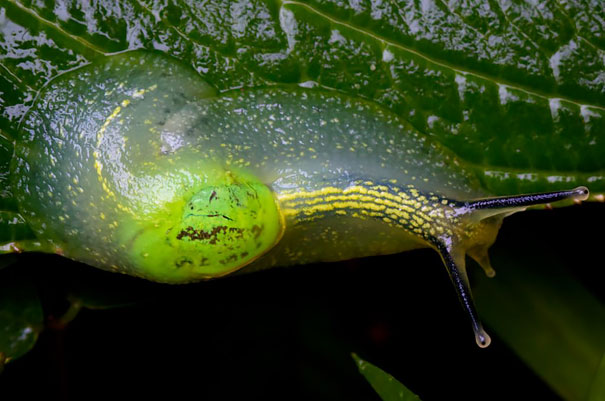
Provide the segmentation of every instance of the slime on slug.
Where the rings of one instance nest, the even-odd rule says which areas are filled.
[[[454,156],[412,128],[406,121],[370,102],[336,93],[292,87],[275,87],[218,93],[193,71],[165,57],[150,53],[133,52],[112,56],[103,61],[57,77],[39,94],[37,101],[22,121],[19,137],[14,140],[10,190],[19,207],[20,221],[36,237],[0,245],[0,252],[31,251],[54,252],[99,268],[166,283],[184,283],[222,276],[239,270],[250,271],[276,266],[340,260],[428,247],[440,253],[464,309],[470,316],[477,343],[483,348],[491,342],[481,325],[472,300],[465,268],[466,254],[477,261],[489,276],[495,274],[487,254],[504,217],[527,207],[567,199],[587,199],[587,188],[542,194],[487,198],[474,175],[461,166]]]

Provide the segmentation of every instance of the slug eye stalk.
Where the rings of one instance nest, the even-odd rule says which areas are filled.
[[[450,237],[432,238],[430,240],[435,248],[440,254],[455,288],[459,299],[464,309],[470,318],[478,347],[486,348],[491,343],[491,339],[484,329],[478,315],[472,297],[465,264],[465,257],[467,253],[479,263],[489,277],[495,275],[488,258],[487,250],[492,244],[503,217],[532,206],[570,199],[579,201],[588,199],[589,191],[586,187],[579,187],[572,190],[523,195],[489,198],[457,203],[456,214],[468,215],[474,227],[473,231],[480,237],[490,238],[486,241],[477,245],[476,239],[470,239],[474,243],[469,246],[469,238],[454,238]]]
[[[526,207],[544,204],[569,199],[581,201],[587,199],[589,195],[589,189],[583,186],[570,190],[524,195],[508,196],[483,199],[467,202],[463,206],[469,209],[474,210],[501,209]]]

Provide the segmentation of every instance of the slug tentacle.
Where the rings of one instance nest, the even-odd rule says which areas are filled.
[[[487,198],[470,201],[462,203],[459,207],[465,209],[476,211],[482,210],[487,212],[479,213],[482,218],[496,214],[503,214],[505,209],[511,209],[511,213],[519,211],[531,206],[541,205],[568,199],[579,201],[588,199],[589,195],[589,189],[583,186],[570,190],[556,191],[550,192],[509,196]]]
[[[465,266],[465,257],[463,253],[458,252],[449,245],[442,241],[435,239],[434,244],[440,254],[457,293],[459,299],[464,309],[470,317],[476,341],[478,346],[484,348],[488,346],[491,342],[490,336],[486,333],[478,316],[470,290],[470,286]]]
[[[522,195],[489,198],[460,202],[452,202],[455,216],[458,216],[460,227],[451,231],[453,235],[436,238],[428,236],[428,240],[441,256],[463,307],[469,316],[471,320],[477,343],[481,347],[487,347],[491,340],[483,328],[474,305],[466,272],[465,258],[467,254],[477,262],[483,269],[488,277],[495,277],[495,271],[491,265],[488,254],[488,250],[495,240],[499,228],[504,217],[532,206],[570,199],[575,200],[586,200],[590,194],[586,187],[579,187],[571,190]]]

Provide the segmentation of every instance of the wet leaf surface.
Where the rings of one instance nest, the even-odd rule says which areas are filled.
[[[0,128],[13,135],[19,119],[33,102],[36,92],[52,77],[114,52],[143,48],[167,53],[189,65],[220,90],[280,84],[295,84],[333,89],[374,100],[410,121],[415,128],[452,150],[477,173],[485,189],[495,194],[544,191],[586,184],[596,196],[605,192],[605,106],[604,9],[598,0],[578,2],[502,3],[478,1],[444,2],[437,1],[372,3],[319,0],[297,1],[176,1],[128,0],[87,3],[45,1],[9,0],[0,7],[0,89],[3,93]]]

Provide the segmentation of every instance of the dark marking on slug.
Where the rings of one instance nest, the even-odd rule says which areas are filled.
[[[234,221],[233,219],[223,214],[218,213],[212,214],[197,214],[191,213],[187,215],[186,214],[185,218],[194,217],[221,217],[225,219],[230,221]],[[191,209],[194,209],[192,205]]]
[[[223,214],[221,214],[215,213],[217,214],[199,215],[191,214],[186,217],[192,216],[196,216],[215,217],[221,217],[225,219],[230,221],[234,221],[233,219]]]
[[[193,261],[190,260],[190,259],[183,257],[175,262],[175,266],[178,268],[180,268],[184,266],[185,264],[192,265],[193,265]]]
[[[217,240],[217,236],[220,234],[236,234],[235,239],[242,238],[245,231],[245,229],[236,227],[218,226],[214,227],[210,232],[205,231],[202,229],[197,230],[190,226],[183,230],[179,233],[176,238],[181,241],[185,236],[191,240],[210,240],[209,243],[211,244],[215,244]],[[253,226],[252,231],[256,234],[254,235],[260,235],[260,232],[257,234],[255,230]]]
[[[180,240],[186,237],[192,240],[199,240],[216,239],[216,237],[220,232],[225,233],[227,229],[227,226],[219,226],[215,227],[209,232],[202,230],[204,229],[197,230],[190,226],[178,233],[176,239]]]
[[[239,260],[238,259],[238,255],[236,254],[232,254],[230,255],[224,259],[220,260],[221,265],[222,264],[225,264]]]
[[[264,226],[254,225],[253,225],[251,229],[251,230],[254,235],[254,239],[258,239],[262,233],[264,229]]]
[[[245,229],[242,228],[232,227],[230,228],[229,229],[229,233],[235,233],[238,235],[234,238],[242,238],[244,233]]]

